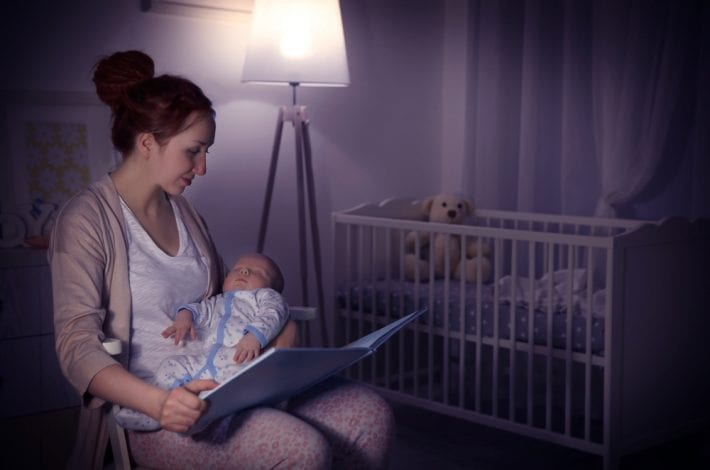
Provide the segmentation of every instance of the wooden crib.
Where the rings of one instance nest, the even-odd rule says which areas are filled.
[[[429,307],[422,319],[392,339],[371,358],[348,369],[349,376],[378,388],[392,399],[603,456],[605,468],[617,468],[621,456],[667,440],[710,421],[710,341],[704,336],[710,333],[710,221],[674,218],[656,222],[479,210],[469,226],[424,222],[416,200],[391,199],[378,204],[369,204],[333,214],[336,331],[338,344],[345,344],[415,308]],[[405,236],[410,232],[448,235],[446,244],[460,243],[462,248],[472,241],[491,246],[492,277],[486,282],[469,282],[448,276],[426,283],[422,272],[410,279],[404,272]],[[415,256],[424,255],[417,243]]]

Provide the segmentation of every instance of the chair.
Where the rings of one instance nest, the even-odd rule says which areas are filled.
[[[131,470],[131,462],[125,430],[118,424],[114,418],[114,414],[119,408],[117,404],[106,408],[106,419],[113,458],[112,470]],[[290,317],[302,326],[299,330],[299,346],[307,346],[309,337],[309,325],[307,322],[317,319],[317,307],[289,307]],[[102,344],[108,353],[114,356],[122,352],[121,342],[116,339],[108,339]]]

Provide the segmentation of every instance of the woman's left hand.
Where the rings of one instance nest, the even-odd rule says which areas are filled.
[[[289,320],[279,334],[268,346],[279,348],[288,348],[295,347],[299,346],[298,341],[298,326],[294,320]]]

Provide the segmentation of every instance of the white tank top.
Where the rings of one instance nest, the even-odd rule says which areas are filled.
[[[121,199],[122,210],[126,224],[125,228],[128,245],[129,280],[131,289],[132,311],[131,339],[129,369],[138,376],[145,379],[153,374],[164,357],[185,351],[176,349],[172,339],[166,339],[161,336],[162,331],[172,324],[175,308],[179,305],[199,301],[207,290],[208,269],[205,257],[200,254],[185,226],[178,207],[174,202],[170,200],[177,225],[179,237],[179,248],[176,256],[170,256],[158,247],[139,222],[125,202]]]

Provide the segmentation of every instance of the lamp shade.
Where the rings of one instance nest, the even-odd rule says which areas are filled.
[[[349,82],[349,75],[339,0],[255,0],[249,41],[241,80],[246,83],[275,84],[296,84],[308,86],[347,86]]]

